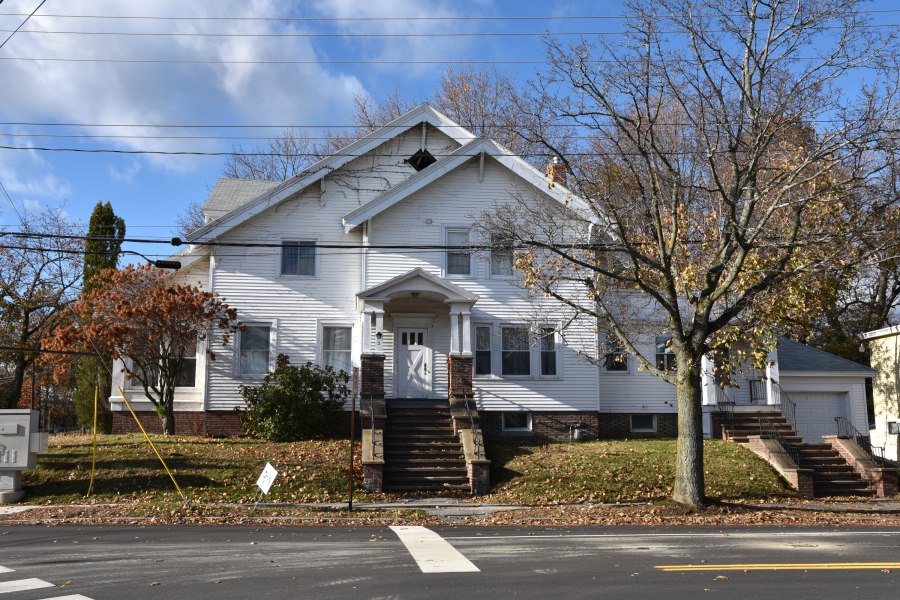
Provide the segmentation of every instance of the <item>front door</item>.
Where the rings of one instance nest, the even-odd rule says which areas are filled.
[[[429,378],[431,366],[428,362],[429,358],[427,334],[428,329],[416,329],[400,328],[398,332],[398,362],[397,366],[398,380],[398,398],[427,398],[429,389]]]

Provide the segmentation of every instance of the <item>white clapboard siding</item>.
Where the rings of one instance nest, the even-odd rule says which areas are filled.
[[[437,245],[442,243],[444,226],[471,224],[479,213],[490,209],[494,203],[514,202],[511,195],[517,189],[530,194],[533,188],[488,157],[484,165],[484,179],[479,183],[477,158],[451,172],[374,218],[370,233],[373,246],[401,242],[408,244]],[[576,355],[577,348],[560,347],[562,358],[562,379],[476,379],[474,385],[479,406],[483,410],[527,408],[531,410],[597,410],[598,369]],[[533,309],[530,299],[507,279],[489,278],[485,260],[480,260],[473,278],[449,278],[456,284],[480,296],[472,311],[472,322],[526,323]],[[438,276],[442,275],[442,251],[406,253],[372,250],[367,259],[367,287],[375,285],[419,267]],[[446,368],[446,353],[449,349],[449,334],[444,344],[435,337],[435,393],[445,393],[446,374],[438,371]],[[435,330],[449,332],[449,318],[446,328],[438,325],[444,319],[435,319]],[[392,302],[385,306],[386,311],[395,310]],[[593,336],[572,336],[592,340]]]
[[[629,372],[606,372],[600,368],[599,388],[600,392],[599,407],[600,412],[609,413],[666,413],[677,412],[675,387],[665,382],[648,371],[639,369],[635,357],[629,356]],[[636,344],[637,349],[651,362],[655,361],[655,346]]]
[[[238,310],[239,318],[244,323],[274,323],[276,327],[276,353],[289,355],[293,364],[319,361],[318,331],[321,322],[352,325],[354,329],[354,366],[358,366],[360,323],[355,294],[362,290],[362,255],[359,249],[320,249],[318,278],[279,277],[280,253],[277,248],[249,248],[217,247],[212,288]],[[321,243],[363,245],[360,229],[345,233],[341,221],[343,215],[416,172],[402,160],[415,153],[421,146],[421,128],[414,128],[369,153],[352,161],[326,178],[323,207],[321,188],[317,185],[259,215],[222,237],[220,241],[241,241],[279,243],[283,240],[313,239]],[[217,347],[217,361],[211,362],[207,406],[211,410],[229,410],[242,404],[238,386],[258,384],[259,378],[236,378],[234,349]],[[437,158],[459,146],[457,142],[429,126],[426,146]]]

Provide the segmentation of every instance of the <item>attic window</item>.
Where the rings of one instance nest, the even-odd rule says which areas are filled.
[[[404,160],[404,161],[412,166],[416,171],[420,171],[435,163],[436,159],[425,149],[421,149],[409,158]]]

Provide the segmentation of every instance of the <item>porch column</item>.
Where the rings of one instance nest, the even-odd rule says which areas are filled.
[[[471,329],[471,312],[464,312],[462,315],[462,356],[472,356]]]
[[[367,307],[364,311],[361,318],[361,331],[362,335],[361,352],[363,354],[368,354],[372,352],[372,337],[371,333],[372,323],[372,316],[373,314],[371,308]]]
[[[702,394],[702,405],[716,405],[716,391],[714,367],[713,361],[705,354],[701,360]]]
[[[375,344],[374,353],[380,355],[384,355],[384,345],[383,341],[384,329],[384,311],[379,309],[374,312],[375,316]]]
[[[777,349],[773,349],[767,356],[766,376],[766,384],[767,404],[771,405],[775,403],[776,393],[775,384],[777,384],[780,378],[778,360]]]
[[[362,348],[360,364],[361,378],[360,399],[384,399],[384,366],[385,358],[383,348],[383,303],[366,301],[363,308],[362,327]],[[372,332],[373,316],[375,324],[375,335],[373,340]]]
[[[451,312],[450,315],[451,341],[450,348],[450,355],[459,355],[460,351],[459,326],[459,314],[455,312]]]

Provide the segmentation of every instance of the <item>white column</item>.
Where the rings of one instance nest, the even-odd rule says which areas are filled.
[[[379,355],[384,354],[383,334],[384,334],[384,310],[374,310],[375,318],[375,346],[374,353]]]
[[[775,384],[778,383],[780,376],[779,371],[777,349],[773,349],[767,356],[766,376],[766,382],[767,404],[773,404],[776,396],[775,391]]]
[[[361,346],[361,354],[368,354],[372,353],[372,337],[371,333],[372,317],[372,311],[368,309],[362,314],[361,321],[362,341]]]
[[[471,313],[465,311],[462,315],[462,356],[472,356],[471,330]]]
[[[451,355],[460,355],[459,323],[459,313],[450,312],[450,319],[451,337],[450,352]]]
[[[714,362],[705,354],[701,360],[702,402],[703,405],[716,405],[716,400],[715,378],[714,369]]]

